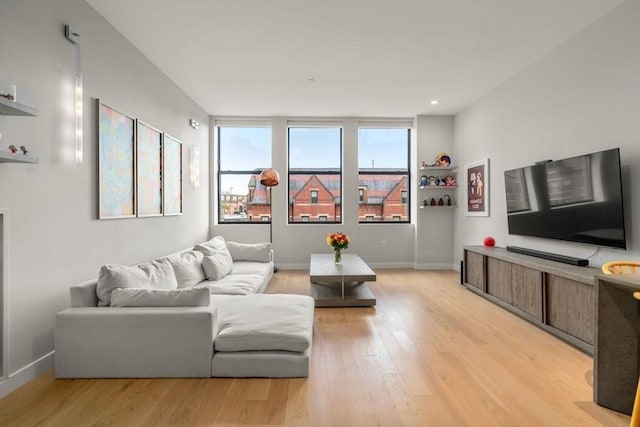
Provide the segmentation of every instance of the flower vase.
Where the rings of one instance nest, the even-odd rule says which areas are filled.
[[[336,249],[334,255],[334,260],[335,264],[341,264],[341,251],[340,249]]]

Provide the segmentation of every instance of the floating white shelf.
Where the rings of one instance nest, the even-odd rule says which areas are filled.
[[[454,205],[420,205],[419,207],[420,209],[424,209],[428,208],[431,209],[435,208],[440,209],[444,208],[447,209],[456,208],[456,206]]]
[[[20,152],[16,153],[15,154],[7,151],[0,151],[0,163],[38,163],[38,158],[34,156],[29,155],[25,155]]]
[[[38,116],[38,111],[33,108],[8,99],[4,97],[0,96],[0,115],[15,116]]]
[[[433,185],[430,185],[426,186],[421,186],[418,188],[423,189],[455,189],[458,187],[457,185],[453,186],[443,186]]]
[[[449,166],[450,167],[441,167],[431,166],[427,166],[425,167],[420,167],[420,170],[424,170],[441,171],[454,171],[458,168]]]

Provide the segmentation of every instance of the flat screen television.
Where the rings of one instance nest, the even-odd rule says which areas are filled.
[[[569,241],[626,249],[619,148],[593,153],[506,171],[504,173],[509,234],[530,236]]]

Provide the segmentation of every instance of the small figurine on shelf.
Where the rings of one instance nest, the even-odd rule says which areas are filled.
[[[443,198],[439,198],[438,202],[438,206],[444,206],[444,202]]]
[[[436,206],[436,202],[435,198],[432,197],[430,202],[430,206]]]
[[[15,146],[16,145],[11,145],[8,147],[11,152],[11,153],[16,154],[18,150]]]
[[[20,147],[20,149],[23,153],[25,155],[29,154],[28,153],[28,149],[27,151],[26,145],[25,147],[24,145]]]
[[[449,195],[445,195],[443,196],[446,202],[447,207],[448,206],[452,206],[452,204],[451,197]]]
[[[423,187],[429,185],[428,179],[426,175],[422,175],[420,179],[420,187]]]
[[[429,204],[427,199],[424,199],[423,202],[423,206],[425,207],[429,205],[427,204]]]
[[[445,185],[448,186],[456,186],[456,180],[454,176],[450,175],[448,175],[445,179]]]
[[[421,167],[419,168],[423,169],[429,166],[425,163],[427,162],[423,160],[421,163]]]
[[[436,156],[436,161],[435,166],[440,167],[449,167],[451,163],[451,159],[449,155],[448,154],[443,152],[443,153],[438,154],[438,156]]]
[[[437,178],[434,176],[430,176],[428,179],[428,184],[426,185],[433,186],[437,185]]]
[[[440,177],[438,180],[438,185],[441,186],[446,186],[446,181],[445,177]]]

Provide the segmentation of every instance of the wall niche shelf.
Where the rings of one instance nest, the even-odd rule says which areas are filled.
[[[21,153],[12,153],[8,151],[0,151],[0,163],[31,163],[33,164],[38,163],[39,159],[37,157],[29,155],[25,155]]]
[[[454,205],[420,205],[419,208],[422,209],[452,209],[457,207]]]
[[[6,98],[0,96],[0,115],[11,116],[38,116],[38,111],[31,107],[10,100]]]

